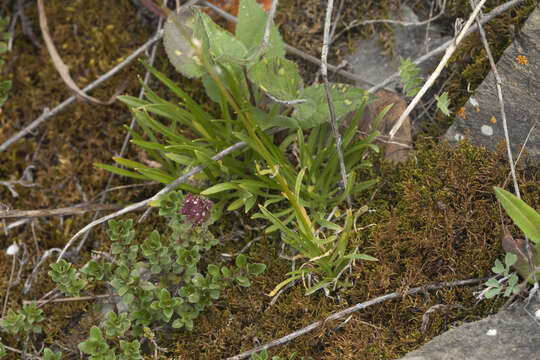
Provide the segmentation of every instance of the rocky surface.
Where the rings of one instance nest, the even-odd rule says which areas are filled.
[[[517,37],[504,53],[498,61],[497,66],[502,82],[503,96],[511,146],[515,158],[529,134],[529,139],[526,145],[526,149],[535,161],[540,161],[540,85],[539,79],[540,69],[540,9],[537,7],[530,16]],[[451,142],[455,142],[461,139],[468,133],[471,140],[493,150],[499,142],[504,139],[504,134],[494,75],[491,71],[479,87],[475,90],[467,103],[457,114],[454,122],[445,135],[446,139]]]
[[[405,59],[410,58],[414,60],[418,57],[437,47],[451,38],[443,35],[439,26],[432,23],[429,28],[428,37],[426,43],[426,36],[427,24],[418,26],[410,26],[394,25],[393,46],[394,57],[390,54],[382,55],[385,51],[379,42],[379,38],[366,39],[362,38],[356,41],[355,46],[356,52],[348,58],[348,63],[350,70],[354,73],[359,75],[364,79],[374,84],[378,84],[399,70],[400,61],[400,57]],[[407,22],[418,22],[422,21],[409,7],[404,5],[400,8],[400,12],[393,17],[397,20]],[[438,62],[439,58],[434,58],[419,65],[421,71],[419,75],[425,78],[429,75]],[[395,91],[402,86],[399,79],[386,86],[387,90]]]
[[[466,324],[454,329],[450,330],[435,338],[421,348],[410,353],[400,359],[407,360],[491,360],[496,359],[507,360],[531,360],[540,358],[540,301],[537,296],[527,305],[523,302],[507,310],[502,311],[495,315],[479,321]]]
[[[427,24],[416,26],[404,26],[396,24],[394,28],[394,33],[392,54],[384,54],[385,50],[381,45],[378,38],[367,39],[361,38],[355,44],[356,52],[348,58],[349,69],[371,83],[376,84],[386,79],[398,70],[400,64],[399,57],[414,59],[447,41],[449,37],[443,36],[438,25],[432,24],[427,32]],[[389,141],[388,133],[405,109],[407,104],[405,98],[398,93],[402,85],[399,79],[387,85],[384,91],[380,91],[376,94],[378,98],[376,102],[367,107],[359,127],[361,132],[370,132],[378,113],[388,105],[394,105],[383,119],[378,129],[382,133],[376,143],[385,149],[385,158],[389,161],[395,163],[406,161],[412,144],[411,127],[411,122],[408,116],[393,141]],[[412,23],[416,23],[421,21],[409,7],[404,5],[400,9],[399,13],[394,15],[394,19]],[[438,58],[420,64],[420,75],[425,78],[436,65]],[[429,36],[426,40],[426,31]],[[364,84],[356,84],[360,87]]]

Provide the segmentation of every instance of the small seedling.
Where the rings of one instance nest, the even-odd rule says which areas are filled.
[[[510,267],[515,263],[517,259],[516,255],[511,253],[507,253],[504,260],[505,264],[503,265],[500,260],[497,259],[494,266],[492,267],[492,271],[497,274],[503,276],[503,279],[507,279],[506,286],[495,278],[491,278],[484,284],[490,288],[485,292],[485,297],[489,299],[494,297],[500,293],[504,290],[503,296],[508,297],[512,294],[516,294],[519,290],[517,285],[518,283],[518,276],[514,273],[510,273]]]

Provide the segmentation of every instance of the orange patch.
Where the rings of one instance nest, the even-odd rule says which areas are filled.
[[[212,3],[233,15],[236,16],[238,15],[239,0],[210,0],[211,4]],[[261,3],[264,10],[267,11],[269,10],[271,6],[272,0],[256,0],[260,5]],[[236,24],[232,23],[228,25],[228,30],[232,32],[235,30],[235,25]]]
[[[496,124],[497,121],[495,117],[493,116],[492,116],[490,121],[492,122],[490,123]]]
[[[522,65],[526,65],[528,64],[528,60],[526,56],[524,55],[519,55],[516,57],[516,61],[520,64]]]
[[[465,107],[461,107],[458,112],[457,114],[459,117],[466,118]]]

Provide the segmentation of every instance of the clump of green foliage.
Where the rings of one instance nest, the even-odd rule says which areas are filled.
[[[237,255],[233,266],[218,266],[210,263],[204,271],[200,264],[204,254],[219,243],[207,228],[216,218],[212,214],[212,203],[208,200],[192,194],[185,195],[178,190],[160,197],[154,206],[159,206],[159,215],[167,219],[170,232],[166,237],[155,230],[141,243],[136,241],[132,220],[120,221],[110,220],[107,234],[112,242],[107,260],[91,260],[81,270],[76,270],[73,265],[63,259],[50,265],[49,276],[57,283],[60,290],[65,296],[80,296],[82,292],[104,286],[109,288],[127,306],[127,312],[118,314],[112,311],[107,313],[103,324],[105,337],[96,325],[91,329],[89,339],[79,345],[79,349],[93,359],[140,359],[138,337],[145,335],[151,325],[158,324],[169,324],[176,329],[192,330],[200,313],[215,300],[219,299],[222,288],[234,282],[243,287],[251,286],[249,276],[261,274],[267,266],[260,263],[250,263],[244,254]],[[10,334],[41,333],[42,310],[31,304],[16,312],[10,309],[6,317],[0,320],[0,328]],[[119,349],[110,348],[107,339],[119,340]],[[50,354],[51,359],[58,355]],[[135,337],[132,341],[124,340]]]
[[[266,43],[264,38],[268,16],[254,0],[241,0],[235,36],[218,26],[204,13],[194,8],[177,16],[171,13],[165,29],[164,43],[170,60],[184,76],[201,79],[208,97],[220,106],[221,114],[216,117],[206,111],[166,76],[150,66],[144,65],[181,100],[179,104],[165,100],[147,87],[146,100],[125,96],[120,99],[128,104],[146,136],[132,132],[134,143],[142,147],[152,159],[163,166],[157,168],[127,159],[115,158],[115,162],[129,169],[123,169],[101,164],[97,166],[120,175],[169,183],[196,166],[203,165],[203,173],[195,176],[201,185],[181,184],[179,188],[214,198],[219,213],[243,208],[246,213],[253,210],[255,218],[263,218],[270,222],[267,232],[280,230],[283,240],[312,263],[288,275],[287,280],[276,287],[275,292],[289,282],[310,274],[315,284],[307,290],[308,295],[320,289],[338,289],[351,284],[347,281],[339,281],[344,269],[355,259],[376,260],[349,246],[353,214],[346,210],[344,225],[336,224],[335,215],[346,198],[375,184],[376,180],[357,181],[356,175],[359,169],[371,166],[365,156],[368,150],[379,150],[372,142],[379,132],[375,131],[362,140],[355,139],[357,127],[363,108],[372,98],[366,91],[346,84],[331,84],[330,89],[336,117],[342,120],[349,113],[357,111],[343,137],[344,164],[348,179],[347,186],[343,187],[339,164],[339,158],[334,139],[328,136],[330,113],[325,88],[317,84],[305,86],[295,63],[285,58],[285,47],[277,29],[272,23]],[[216,161],[216,155],[239,142],[245,143],[245,149]],[[280,142],[270,134],[278,129],[285,132],[285,139]]]
[[[485,298],[491,298],[501,293],[506,297],[519,292],[518,279],[516,273],[510,273],[510,267],[514,267],[517,272],[527,281],[532,282],[531,267],[535,269],[537,279],[540,278],[540,215],[535,210],[522,200],[514,195],[505,190],[498,187],[493,187],[497,198],[507,213],[525,236],[525,240],[515,241],[510,234],[506,234],[503,240],[503,246],[507,252],[504,261],[504,266],[501,261],[497,259],[492,270],[495,273],[502,276],[502,279],[490,278],[485,284],[488,288],[485,294]],[[527,255],[526,242],[528,238],[533,242],[529,244],[532,257],[532,264],[530,264]]]
[[[265,264],[248,263],[246,256],[241,254],[236,258],[235,267],[208,265],[204,273],[199,264],[203,254],[219,243],[207,228],[213,221],[211,214],[211,203],[204,198],[190,194],[185,196],[179,191],[160,196],[157,206],[160,206],[159,215],[167,218],[170,231],[169,236],[163,236],[156,229],[140,244],[136,243],[132,220],[120,221],[110,220],[107,233],[112,242],[111,253],[115,260],[114,262],[91,260],[85,268],[81,269],[81,276],[76,280],[76,273],[64,259],[55,264],[51,264],[50,276],[58,283],[61,290],[67,295],[77,294],[91,284],[106,282],[112,286],[128,308],[128,314],[109,314],[105,323],[106,336],[122,336],[130,327],[134,335],[142,335],[144,327],[156,322],[169,323],[172,319],[172,327],[192,330],[196,319],[201,311],[219,297],[221,289],[232,281],[244,287],[250,286],[249,275],[257,275],[265,271]]]
[[[42,310],[37,308],[36,303],[32,303],[24,306],[22,310],[15,312],[11,309],[9,309],[7,314],[4,318],[0,319],[0,327],[2,330],[12,334],[20,333],[26,336],[32,333],[41,333],[42,329],[39,323],[43,321]]]
[[[42,333],[42,328],[40,324],[44,319],[42,310],[38,308],[35,302],[32,302],[16,312],[11,309],[9,309],[6,316],[0,320],[0,328],[5,332],[12,334],[18,334],[22,336],[26,339],[33,334],[38,334]],[[61,353],[54,353],[49,348],[45,348],[43,358],[45,360],[55,360],[61,358]],[[1,342],[0,344],[0,359],[4,358],[7,354],[7,350]]]

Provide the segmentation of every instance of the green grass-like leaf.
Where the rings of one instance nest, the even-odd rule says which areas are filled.
[[[538,244],[540,241],[540,215],[531,207],[522,200],[505,190],[498,187],[494,187],[495,194],[508,215],[511,217],[514,222],[523,232],[527,236],[534,242]]]

